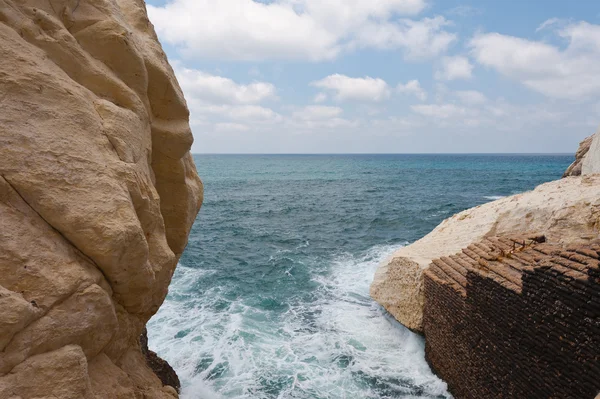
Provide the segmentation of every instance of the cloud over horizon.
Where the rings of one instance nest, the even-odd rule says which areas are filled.
[[[149,0],[148,13],[171,60],[191,112],[191,122],[196,140],[193,150],[204,152],[499,152],[573,151],[581,138],[593,133],[600,123],[600,24],[587,18],[584,4],[577,15],[554,11],[561,3],[551,0],[518,24],[502,14],[509,5],[468,2],[445,10],[442,0],[259,0]]]

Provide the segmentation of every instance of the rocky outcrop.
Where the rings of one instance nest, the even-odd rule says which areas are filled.
[[[590,144],[590,148],[586,155],[583,159],[582,164],[582,175],[599,174],[600,172],[600,133],[598,133],[593,136]]]
[[[202,187],[189,151],[192,141],[185,100],[148,19],[143,0],[0,0],[0,201],[0,398],[176,398],[176,390],[163,384],[147,365],[138,341],[146,322],[163,302],[175,267],[187,241],[187,237],[202,200]]]
[[[175,371],[168,362],[161,358],[154,352],[148,349],[148,342],[147,331],[145,327],[140,338],[140,344],[142,353],[146,359],[146,363],[165,386],[171,386],[178,392],[180,392],[181,384],[178,376]]]
[[[600,131],[594,135],[587,138],[581,142],[575,157],[575,161],[568,168],[563,177],[586,175],[600,173]]]
[[[583,162],[590,149],[594,136],[590,136],[581,142],[579,147],[576,153],[575,160],[568,168],[564,173],[563,177],[576,176],[582,176]]]
[[[488,398],[542,398],[593,399],[600,390],[600,269],[600,241],[583,245],[564,246],[545,242],[545,236],[512,238],[489,237],[470,245],[457,254],[435,260],[425,272],[425,292],[424,329],[426,340],[426,356],[433,368],[448,384],[455,397],[471,399]]]
[[[581,177],[572,177],[544,184],[532,191],[505,198],[461,212],[444,221],[429,234],[420,240],[397,251],[378,268],[371,289],[371,296],[395,317],[398,321],[414,331],[423,333],[423,321],[424,287],[423,272],[434,259],[453,254],[465,247],[488,236],[512,234],[544,233],[554,243],[588,243],[598,237],[600,226],[600,175],[589,175]]]

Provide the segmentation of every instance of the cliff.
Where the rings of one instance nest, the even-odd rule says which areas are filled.
[[[176,264],[186,245],[188,234],[202,201],[202,187],[189,151],[192,143],[185,100],[148,19],[143,0],[0,0],[0,172],[0,398],[177,398],[177,390],[162,383],[147,365],[139,340],[146,323],[163,302]]]
[[[566,246],[546,243],[543,236],[531,237],[490,237],[470,245],[457,254],[435,260],[425,273],[425,297],[424,326],[427,359],[438,374],[444,378],[455,397],[472,399],[487,398],[536,398],[593,399],[600,390],[600,243]]]
[[[563,177],[576,176],[600,173],[600,132],[587,138],[583,142],[582,141],[576,154],[576,159],[573,164],[570,165]]]

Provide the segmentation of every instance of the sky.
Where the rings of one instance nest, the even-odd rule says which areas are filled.
[[[581,140],[597,131],[600,124],[600,1],[592,0],[196,0],[147,0],[148,13],[187,99],[194,138],[193,153],[574,153]]]

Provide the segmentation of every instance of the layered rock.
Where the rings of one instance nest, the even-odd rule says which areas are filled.
[[[588,154],[593,140],[595,136],[590,136],[583,140],[580,144],[575,156],[575,161],[568,167],[563,176],[563,177],[576,176],[581,176],[583,172],[583,166],[584,160]]]
[[[416,242],[397,251],[378,268],[371,289],[371,296],[391,313],[398,321],[414,331],[423,332],[422,320],[423,316],[424,292],[423,272],[434,259],[453,254],[465,247],[488,236],[512,234],[544,233],[550,240],[558,244],[565,243],[589,243],[598,237],[600,225],[600,175],[587,175],[580,177],[571,177],[541,185],[532,191],[505,198],[461,212],[444,221],[429,234]]]
[[[512,238],[489,237],[470,245],[457,254],[435,260],[424,274],[425,299],[424,326],[427,359],[439,375],[447,382],[452,393],[458,398],[542,398],[593,399],[600,390],[600,269],[600,240],[589,244],[568,246],[545,243],[545,236]]]
[[[186,244],[188,234],[202,201],[202,187],[189,151],[192,141],[185,100],[148,19],[143,0],[0,0],[0,149],[0,223],[0,398],[18,397],[103,398],[176,398],[176,389],[164,385],[148,367],[138,340],[145,324],[163,302],[178,259]]]

